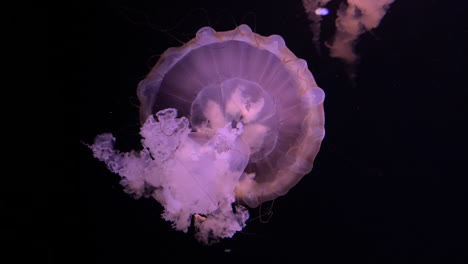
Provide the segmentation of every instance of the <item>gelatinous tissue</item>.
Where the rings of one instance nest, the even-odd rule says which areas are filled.
[[[252,32],[248,26],[242,25],[231,31],[217,32],[207,27],[200,29],[195,38],[182,47],[168,49],[145,79],[140,82],[137,90],[140,102],[142,150],[123,153],[114,148],[115,137],[108,133],[97,136],[91,148],[95,157],[106,163],[109,170],[121,176],[125,191],[137,197],[152,197],[164,206],[162,217],[172,223],[175,229],[187,232],[192,225],[196,237],[201,243],[210,244],[233,235],[243,229],[249,216],[247,207],[255,207],[264,202],[285,194],[305,175],[310,172],[324,135],[323,91],[318,87],[304,60],[299,59],[286,47],[283,39],[276,35],[264,37]]]

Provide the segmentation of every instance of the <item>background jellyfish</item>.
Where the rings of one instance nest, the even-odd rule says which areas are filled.
[[[245,206],[256,207],[261,203],[285,194],[306,174],[310,171],[324,135],[323,91],[318,87],[304,60],[299,59],[286,47],[283,39],[276,35],[265,37],[253,33],[248,26],[242,25],[231,31],[217,32],[208,27],[198,30],[196,38],[181,47],[168,49],[148,75],[138,86],[138,97],[141,103],[140,114],[143,151],[122,153],[114,149],[115,138],[110,134],[104,134],[97,137],[91,147],[95,157],[105,162],[111,171],[120,175],[126,191],[136,197],[144,195],[153,197],[164,206],[163,218],[172,222],[175,229],[186,232],[193,222],[197,239],[204,243],[212,243],[220,238],[231,237],[236,232],[242,230],[249,215]]]
[[[327,46],[330,50],[330,56],[342,59],[347,63],[352,64],[356,62],[358,57],[354,50],[356,42],[360,35],[377,27],[391,4],[395,0],[349,0],[341,2],[335,23],[336,27],[336,32],[333,38]],[[325,13],[317,12],[331,1],[329,0],[302,0],[305,12],[306,12],[311,23],[310,27],[312,31],[316,49],[320,50],[319,41],[320,37],[322,17]]]

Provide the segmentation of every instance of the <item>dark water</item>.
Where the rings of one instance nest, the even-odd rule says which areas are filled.
[[[353,70],[355,77],[351,79],[349,67],[340,61],[329,57],[325,48],[319,53],[314,47],[306,16],[299,1],[237,1],[227,4],[222,1],[201,2],[157,1],[114,1],[75,6],[82,16],[76,23],[80,60],[76,72],[80,79],[80,141],[90,143],[97,134],[111,131],[119,140],[116,147],[125,151],[139,148],[139,124],[135,88],[164,50],[190,40],[198,29],[208,25],[219,31],[232,29],[243,22],[261,35],[280,34],[285,40],[287,45],[298,57],[306,60],[319,86],[325,90],[326,136],[312,172],[286,195],[275,200],[269,222],[264,224],[258,219],[250,221],[242,232],[211,247],[201,246],[190,236],[174,230],[160,218],[162,207],[154,200],[135,200],[123,192],[119,184],[119,177],[110,173],[85,146],[80,145],[81,224],[84,241],[80,250],[87,263],[164,263],[170,259],[178,262],[188,257],[208,262],[226,259],[273,262],[289,259],[310,263],[465,263],[467,213],[466,209],[467,145],[466,135],[467,75],[466,51],[468,34],[467,3],[450,4],[444,1],[413,1],[395,0],[378,28],[362,35],[356,49],[361,58]],[[333,19],[325,19],[322,26],[322,38],[326,40],[334,33]],[[260,213],[258,208],[251,210],[252,219]],[[270,202],[260,208],[267,214]],[[337,7],[339,1],[333,1],[329,6]]]

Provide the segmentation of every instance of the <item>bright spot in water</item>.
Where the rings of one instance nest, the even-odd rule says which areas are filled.
[[[315,11],[316,16],[317,15],[324,16],[329,14],[329,10],[326,8],[325,8],[319,7],[321,8],[317,8]]]
[[[231,251],[232,250],[228,248],[223,251],[226,253],[230,253]]]

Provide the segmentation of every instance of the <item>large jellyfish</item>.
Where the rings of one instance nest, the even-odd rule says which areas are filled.
[[[305,175],[310,172],[324,136],[324,113],[323,109],[324,93],[317,85],[305,61],[296,57],[286,46],[282,37],[275,35],[264,37],[252,32],[248,26],[242,25],[231,31],[215,32],[210,26],[200,29],[193,40],[180,47],[167,50],[144,80],[139,83],[137,91],[141,105],[140,112],[142,144],[144,148],[139,152],[122,153],[114,149],[115,138],[110,134],[98,135],[91,147],[95,157],[106,163],[111,171],[120,175],[126,191],[136,197],[151,196],[164,206],[163,218],[172,222],[175,229],[187,232],[192,224],[197,240],[209,244],[233,235],[244,227],[249,215],[247,207],[255,207],[264,202],[285,194]]]

